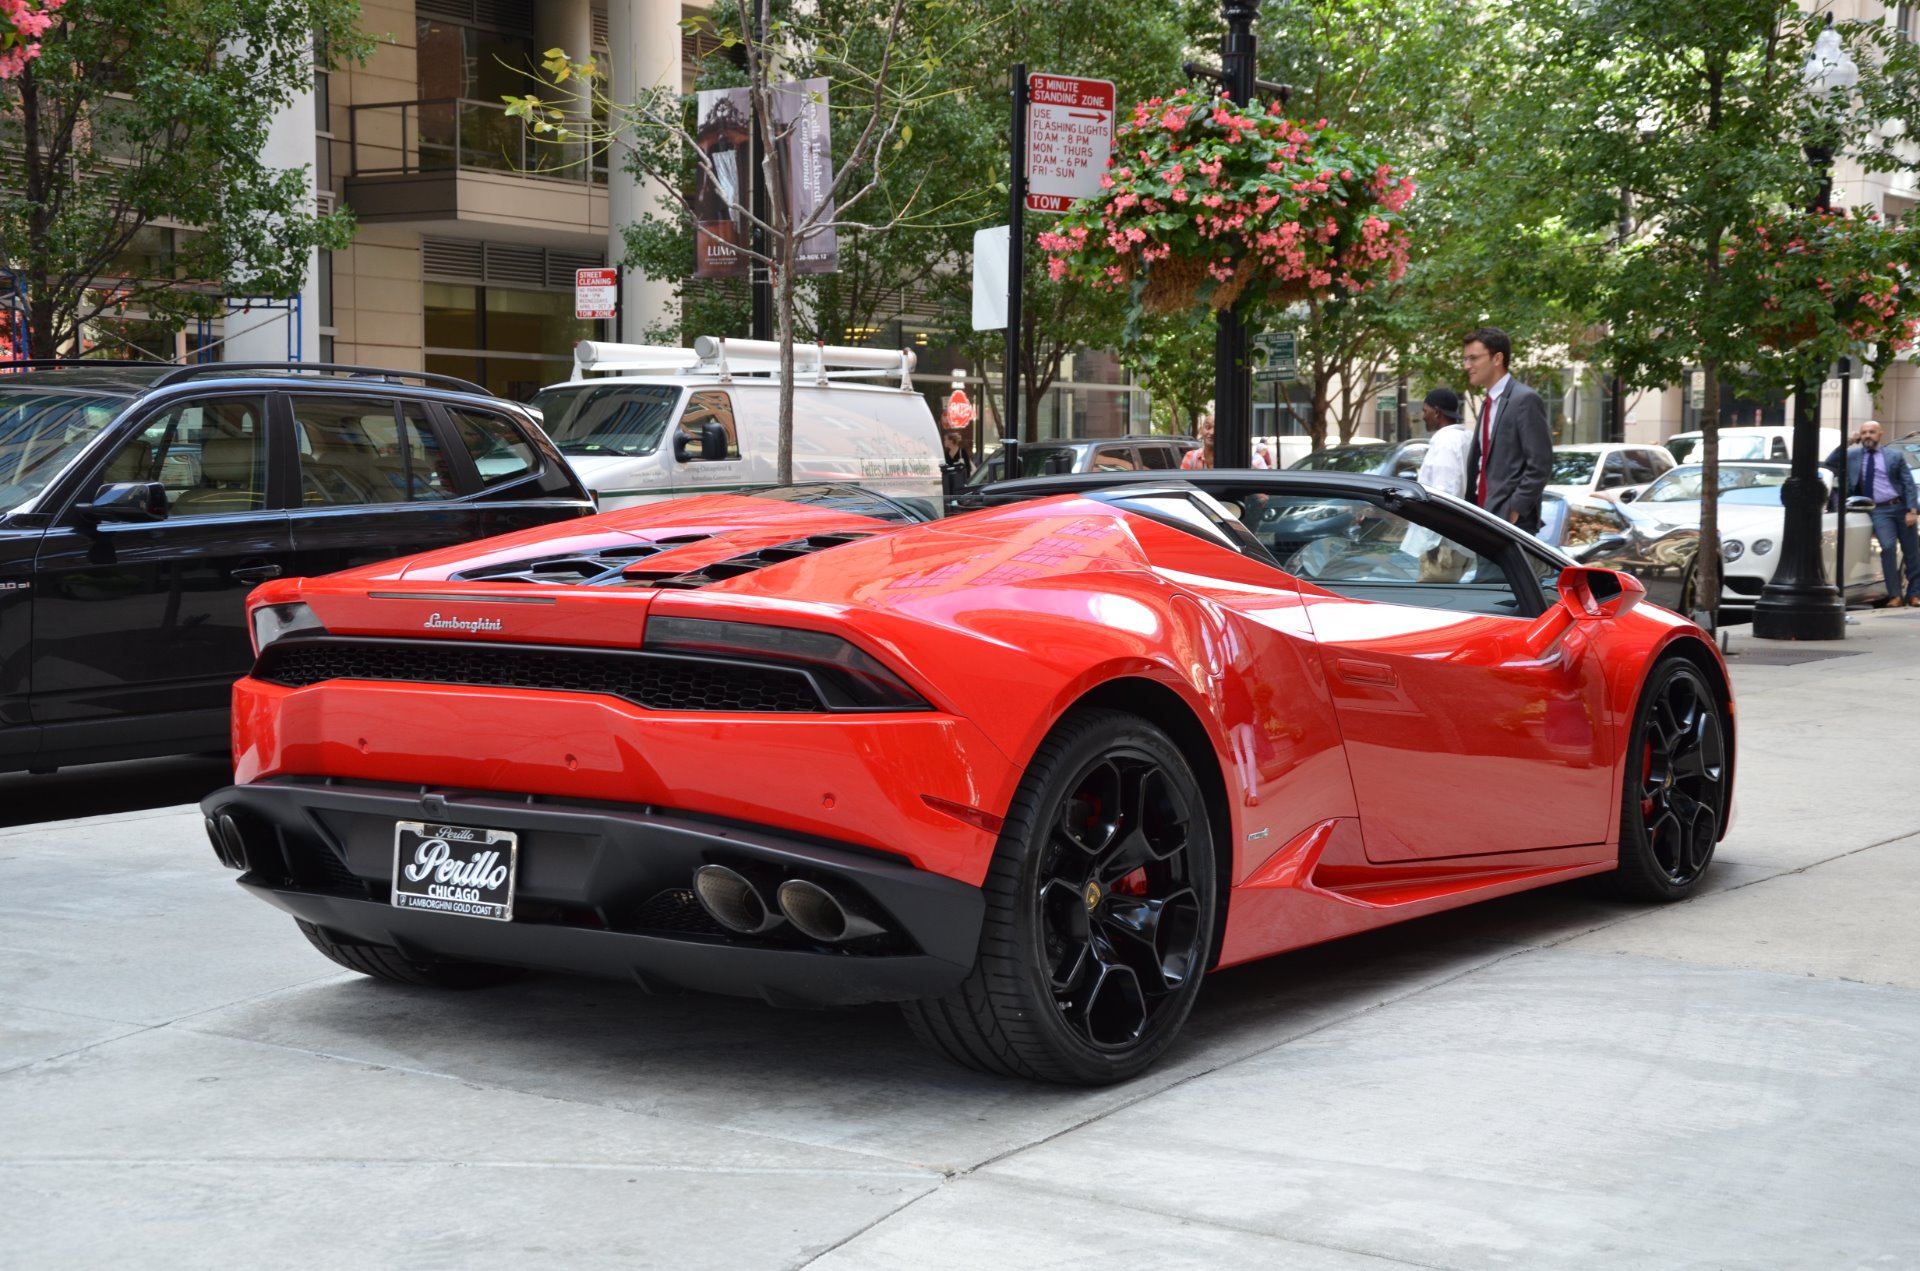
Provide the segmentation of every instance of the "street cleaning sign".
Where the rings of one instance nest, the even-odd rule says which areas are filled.
[[[1097,195],[1111,153],[1116,96],[1113,82],[1033,72],[1028,81],[1027,192],[1025,206],[1031,212],[1064,213],[1075,200]]]
[[[617,286],[616,270],[611,268],[579,269],[575,271],[576,319],[606,319],[615,317]]]
[[[1257,353],[1252,380],[1257,383],[1292,382],[1298,378],[1297,338],[1294,332],[1264,333],[1255,337],[1253,343]]]

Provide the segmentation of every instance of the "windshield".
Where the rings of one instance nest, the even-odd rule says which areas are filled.
[[[639,456],[653,453],[676,414],[680,391],[676,386],[621,383],[580,383],[551,387],[537,393],[531,405],[542,414],[545,430],[564,455],[574,456]]]
[[[119,415],[126,401],[115,396],[56,389],[0,389],[0,514],[11,512],[41,492],[75,456]]]
[[[1051,446],[1028,443],[1020,445],[1018,452],[1019,476],[1024,477],[1047,475],[1048,461],[1053,455],[1065,456],[1063,471],[1072,471],[1074,453],[1071,447]],[[1003,450],[997,448],[970,478],[968,485],[978,485],[1005,479]]]
[[[1703,469],[1696,464],[1672,469],[1651,483],[1638,503],[1698,501],[1701,497]],[[1789,472],[1785,466],[1730,466],[1720,467],[1718,485],[1719,491],[1774,488],[1783,484]]]
[[[1769,453],[1770,439],[1764,435],[1729,435],[1723,433],[1720,438],[1719,457],[1722,461],[1766,460],[1771,457]],[[1699,435],[1674,437],[1667,442],[1667,447],[1677,461],[1684,463],[1701,445],[1702,439]]]
[[[1291,465],[1291,470],[1304,471],[1328,471],[1358,473],[1372,473],[1383,463],[1390,448],[1385,446],[1365,446],[1361,447],[1336,447],[1309,454]]]
[[[1572,452],[1559,452],[1554,455],[1551,471],[1547,483],[1557,485],[1587,485],[1591,480],[1600,455],[1594,453]]]

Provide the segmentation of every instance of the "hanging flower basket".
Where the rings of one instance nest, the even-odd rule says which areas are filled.
[[[1728,242],[1721,264],[1721,281],[1730,300],[1751,316],[1749,328],[1765,362],[1804,362],[1814,368],[1841,355],[1866,350],[1869,363],[1881,370],[1920,339],[1920,279],[1912,276],[1920,264],[1920,226],[1888,223],[1868,209],[1851,212],[1787,213],[1756,221]]]
[[[1140,104],[1119,131],[1100,195],[1079,202],[1040,240],[1053,279],[1072,278],[1105,289],[1129,288],[1140,308],[1168,314],[1204,303],[1218,309],[1244,302],[1256,307],[1282,307],[1314,296],[1364,292],[1403,274],[1409,249],[1401,212],[1413,192],[1412,179],[1398,176],[1379,150],[1330,130],[1325,119],[1313,123],[1285,118],[1278,103],[1235,106],[1225,98],[1193,90]]]

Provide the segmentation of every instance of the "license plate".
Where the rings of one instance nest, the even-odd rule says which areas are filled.
[[[405,821],[397,823],[391,904],[397,907],[436,911],[501,921],[511,921],[517,861],[517,833],[502,830]]]

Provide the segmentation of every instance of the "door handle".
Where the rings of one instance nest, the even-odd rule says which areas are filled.
[[[1393,687],[1398,681],[1390,665],[1340,656],[1336,661],[1336,667],[1341,678],[1353,683],[1375,686]]]
[[[279,564],[264,563],[243,566],[230,571],[230,576],[237,581],[245,583],[259,583],[280,577],[284,571]]]

